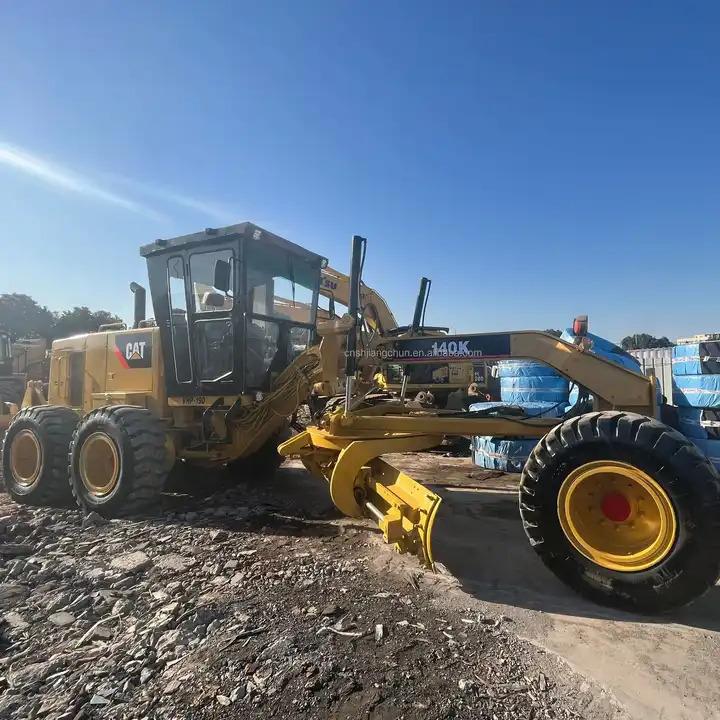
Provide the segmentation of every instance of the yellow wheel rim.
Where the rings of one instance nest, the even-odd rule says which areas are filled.
[[[609,460],[588,463],[572,471],[562,483],[558,496],[557,507],[560,523],[567,538],[578,552],[603,568],[624,572],[637,572],[658,564],[670,553],[676,539],[677,521],[675,510],[665,490],[645,472],[629,464]]]
[[[120,475],[120,462],[118,449],[113,439],[103,432],[95,432],[86,438],[81,447],[79,461],[79,471],[83,484],[91,495],[101,497],[110,494],[116,486]]]
[[[13,439],[10,451],[10,464],[14,480],[17,484],[27,488],[32,487],[37,481],[41,473],[43,456],[40,442],[36,434],[28,429],[20,431]]]

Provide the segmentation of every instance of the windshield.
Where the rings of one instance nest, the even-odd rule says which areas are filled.
[[[305,260],[275,246],[262,244],[247,244],[247,302],[251,316],[246,328],[246,355],[245,376],[248,387],[262,389],[270,387],[274,377],[288,366],[299,353],[306,349],[312,340],[316,316],[319,269]]]
[[[272,246],[253,245],[248,248],[247,276],[248,304],[254,315],[283,319],[296,323],[312,325],[315,321],[314,295],[319,275],[318,270],[302,259]]]

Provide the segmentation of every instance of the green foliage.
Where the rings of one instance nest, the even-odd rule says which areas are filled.
[[[672,347],[673,343],[665,336],[658,338],[646,333],[640,333],[624,337],[621,343],[621,347],[627,351],[632,350],[667,347]]]
[[[93,311],[86,307],[77,307],[57,313],[51,312],[47,307],[41,306],[28,295],[15,293],[11,294],[0,294],[0,328],[7,330],[13,340],[22,337],[37,337],[51,340],[77,334],[95,331],[103,324],[122,321],[119,317],[105,310]]]
[[[560,337],[562,335],[562,331],[557,329],[545,329],[544,332],[552,335],[556,337]]]
[[[100,326],[105,324],[122,322],[121,318],[107,311],[102,310],[96,311],[91,311],[87,306],[76,307],[70,310],[66,310],[56,315],[52,335],[53,339],[61,338],[88,332],[96,332]]]
[[[55,323],[55,316],[47,307],[41,306],[28,295],[17,293],[10,294],[0,294],[0,327],[8,331],[12,340],[22,337],[34,337],[49,338]]]

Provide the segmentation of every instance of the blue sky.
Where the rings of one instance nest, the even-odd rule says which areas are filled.
[[[674,336],[718,330],[717,269],[720,265],[720,9],[715,3],[403,2],[36,2],[0,3],[0,292],[26,292],[54,310],[81,303],[131,315],[130,281],[146,279],[137,247],[154,239],[249,219],[328,257],[335,268],[347,270],[350,236],[355,232],[370,238],[365,279],[385,296],[401,322],[409,322],[420,274],[434,279],[427,322],[475,331],[566,326],[575,314],[589,313],[592,331],[615,340],[633,331]]]

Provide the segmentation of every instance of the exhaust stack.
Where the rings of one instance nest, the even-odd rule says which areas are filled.
[[[130,285],[130,289],[134,295],[134,317],[133,328],[137,329],[146,318],[146,291],[144,287],[137,283],[133,282]]]

